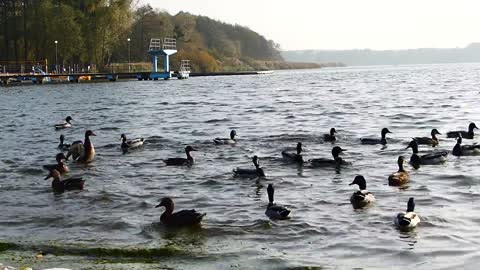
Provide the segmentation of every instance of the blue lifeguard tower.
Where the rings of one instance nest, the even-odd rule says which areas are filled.
[[[149,78],[154,80],[158,80],[159,78],[168,79],[172,77],[173,72],[170,71],[169,64],[169,56],[174,54],[177,52],[176,43],[176,39],[172,38],[164,38],[163,41],[160,39],[153,39],[152,37],[149,47],[149,51],[148,51],[151,56],[152,66],[152,72],[149,77]],[[158,72],[158,60],[159,56],[163,56],[163,72]]]

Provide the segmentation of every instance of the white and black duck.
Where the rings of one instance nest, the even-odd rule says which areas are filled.
[[[137,148],[141,146],[143,146],[145,140],[143,139],[145,138],[137,138],[129,140],[127,140],[127,138],[125,134],[121,134],[121,138],[122,142],[121,144],[121,148],[125,150],[130,149]]]
[[[290,210],[284,206],[280,205],[274,203],[274,189],[273,184],[269,184],[267,188],[267,191],[269,202],[267,206],[266,213],[265,211],[266,216],[273,220],[282,220],[287,219],[290,217],[291,211],[292,210]]]
[[[63,129],[72,127],[71,121],[73,120],[71,116],[67,116],[64,122],[62,123],[56,124],[54,125],[55,129]]]
[[[237,134],[235,130],[231,130],[230,134],[230,138],[222,138],[218,137],[213,140],[215,144],[220,144],[218,145],[225,144],[234,144],[236,143],[236,139],[235,138]]]
[[[375,198],[372,193],[370,193],[367,189],[366,181],[364,177],[361,175],[357,175],[354,179],[352,183],[348,184],[351,185],[355,185],[355,184],[359,186],[359,190],[353,193],[350,198],[350,201],[353,207],[356,209],[362,208],[374,202]]]
[[[395,218],[394,221],[395,226],[399,229],[403,231],[408,231],[415,228],[420,221],[420,219],[418,215],[414,212],[415,208],[415,205],[414,198],[409,198],[409,199],[406,212],[398,213]]]

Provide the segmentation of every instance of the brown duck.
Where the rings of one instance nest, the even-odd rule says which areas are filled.
[[[85,138],[84,142],[78,141],[74,142],[71,146],[67,154],[66,158],[68,161],[68,159],[71,155],[73,159],[79,162],[86,163],[92,162],[94,158],[95,154],[95,151],[94,146],[90,139],[90,136],[97,136],[91,130],[87,130],[85,133]]]
[[[396,172],[390,175],[388,179],[388,182],[390,186],[400,186],[408,182],[409,180],[409,174],[405,171],[404,167],[405,159],[403,156],[399,156],[398,161],[399,170]]]
[[[171,198],[166,197],[161,200],[160,204],[155,207],[157,208],[162,206],[165,207],[165,212],[161,215],[160,220],[162,223],[168,226],[174,226],[178,227],[195,225],[200,223],[202,219],[206,214],[199,213],[194,210],[183,210],[173,213],[174,209],[174,204]]]
[[[85,181],[83,178],[71,178],[63,180],[61,180],[61,178],[60,174],[57,170],[53,169],[45,179],[46,180],[50,179],[48,178],[53,178],[52,185],[52,189],[56,192],[61,192],[73,190],[83,190]]]
[[[58,153],[56,156],[56,158],[57,164],[54,164],[44,165],[43,168],[49,171],[53,170],[57,170],[61,175],[63,175],[69,172],[69,168],[68,167],[64,162],[66,159],[65,155],[62,153]]]

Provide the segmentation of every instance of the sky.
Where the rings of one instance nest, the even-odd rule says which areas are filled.
[[[142,3],[149,3],[152,7],[165,10],[172,14],[184,11],[194,14],[207,16],[224,22],[246,26],[281,45],[282,50],[316,49],[381,49],[446,48],[464,47],[473,42],[480,42],[480,1],[476,0],[294,0],[179,0],[141,0]]]

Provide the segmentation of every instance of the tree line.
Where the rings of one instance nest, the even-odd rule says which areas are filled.
[[[25,63],[48,59],[49,64],[71,65],[76,64],[83,66],[90,65],[97,67],[99,71],[106,70],[113,63],[137,63],[150,61],[148,47],[151,38],[176,38],[178,51],[171,61],[174,67],[183,59],[189,59],[193,70],[198,72],[255,69],[258,61],[282,61],[278,44],[243,26],[229,24],[217,21],[204,16],[197,16],[183,12],[173,15],[161,10],[154,9],[149,5],[138,5],[138,1],[130,0],[0,0],[0,63]]]

